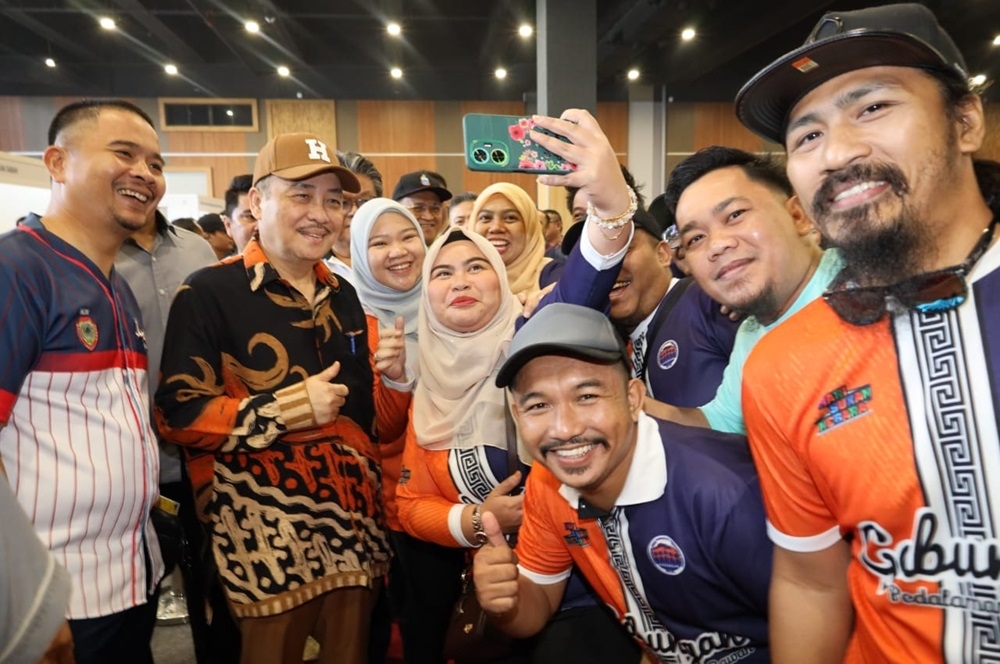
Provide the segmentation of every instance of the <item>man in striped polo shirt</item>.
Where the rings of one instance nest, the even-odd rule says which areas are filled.
[[[81,101],[62,108],[51,123],[44,161],[52,181],[51,200],[43,218],[32,213],[20,227],[0,237],[0,292],[5,293],[0,315],[0,456],[9,482],[40,538],[72,576],[72,593],[68,614],[78,664],[118,662],[152,663],[149,641],[155,618],[155,592],[162,570],[158,544],[148,515],[157,495],[158,456],[156,442],[148,422],[146,345],[139,309],[126,283],[113,269],[115,256],[124,239],[145,224],[164,192],[163,160],[153,123],[141,109],[125,101]]]

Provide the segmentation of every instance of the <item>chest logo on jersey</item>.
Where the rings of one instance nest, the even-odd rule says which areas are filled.
[[[564,522],[564,527],[567,533],[562,537],[568,546],[573,546],[584,547],[589,546],[589,534],[584,528],[576,527],[573,522]]]
[[[842,386],[826,394],[818,405],[820,416],[815,423],[818,434],[823,434],[835,428],[868,414],[871,410],[872,390],[870,384],[855,388],[849,388]]]
[[[649,545],[647,551],[650,560],[658,570],[665,574],[673,576],[680,574],[684,570],[686,562],[684,554],[676,542],[666,535],[661,535],[654,538]]]
[[[99,331],[95,322],[89,315],[89,309],[81,309],[79,317],[76,324],[76,329],[77,335],[82,344],[91,352],[95,349],[99,340]]]
[[[659,348],[657,352],[657,364],[663,370],[667,370],[673,367],[677,362],[679,355],[679,346],[676,341],[671,339],[664,342]]]

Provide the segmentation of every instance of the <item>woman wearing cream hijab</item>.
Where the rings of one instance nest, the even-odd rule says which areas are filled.
[[[469,217],[471,228],[486,238],[499,253],[506,267],[510,288],[517,295],[531,295],[557,280],[562,271],[563,263],[544,257],[546,244],[543,231],[542,218],[530,196],[519,186],[508,183],[496,183],[486,188],[476,200]]]

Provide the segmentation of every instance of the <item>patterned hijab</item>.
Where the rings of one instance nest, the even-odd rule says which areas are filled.
[[[386,213],[398,214],[413,224],[420,236],[421,245],[424,241],[422,231],[418,222],[409,210],[397,202],[384,198],[375,198],[361,207],[354,216],[350,230],[353,277],[351,281],[366,312],[376,317],[383,328],[394,326],[397,315],[403,316],[406,341],[407,365],[411,367],[416,365],[418,353],[417,341],[418,317],[423,277],[419,278],[413,287],[406,291],[399,291],[381,283],[373,275],[368,255],[368,243],[376,222]]]
[[[478,197],[470,214],[469,223],[473,228],[480,211],[488,199],[498,194],[508,199],[523,219],[526,235],[525,246],[522,252],[506,269],[510,289],[516,294],[532,294],[540,290],[539,281],[541,270],[551,259],[544,257],[546,244],[538,210],[531,198],[521,187],[508,183],[496,183],[486,188]]]
[[[414,395],[413,420],[418,444],[427,449],[470,449],[484,444],[507,449],[503,391],[494,384],[496,373],[504,361],[522,306],[506,286],[506,273],[503,262],[495,248],[479,234],[454,227],[439,236],[428,250],[423,269],[423,281],[425,285],[444,245],[457,241],[471,241],[489,262],[500,279],[501,298],[497,312],[487,324],[477,331],[465,333],[453,332],[436,318],[431,308],[427,288],[423,289],[419,317],[419,379]]]

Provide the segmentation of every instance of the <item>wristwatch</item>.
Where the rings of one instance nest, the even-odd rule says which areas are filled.
[[[478,504],[474,506],[471,517],[471,522],[474,532],[474,538],[476,543],[480,546],[486,544],[489,538],[485,532],[479,505]]]

